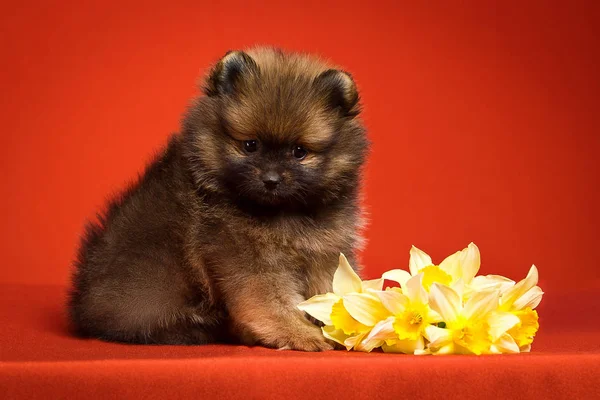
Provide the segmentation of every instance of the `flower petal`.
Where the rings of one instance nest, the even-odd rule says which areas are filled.
[[[528,273],[527,277],[516,284],[511,288],[504,293],[501,299],[501,304],[503,309],[508,310],[512,308],[514,302],[527,292],[532,288],[536,286],[538,282],[538,269],[533,264]]]
[[[474,293],[465,304],[463,315],[467,320],[483,318],[491,311],[498,309],[499,303],[499,291],[495,290],[489,290],[491,291],[486,291]]]
[[[528,307],[534,310],[538,306],[542,299],[544,293],[539,286],[535,286],[528,291],[519,298],[514,302],[512,308],[515,310],[520,310]]]
[[[520,351],[518,346],[510,335],[505,333],[499,337],[491,347],[491,353],[503,353],[510,354],[519,353]]]
[[[384,278],[378,278],[380,279],[366,280],[362,281],[362,292],[364,292],[370,289],[375,290],[382,290],[384,281]]]
[[[479,270],[481,261],[480,258],[480,253],[478,248],[475,244],[471,242],[468,246],[466,250],[463,251],[461,262],[462,275],[461,275],[465,283],[469,284],[475,276]]]
[[[409,267],[411,275],[417,275],[418,271],[427,266],[433,265],[432,260],[430,256],[413,245],[410,251]]]
[[[331,326],[325,326],[321,328],[323,333],[324,337],[342,345],[344,345],[344,341],[349,337],[340,329],[335,329],[335,327]]]
[[[393,326],[394,317],[389,317],[389,318],[376,324],[373,328],[368,334],[366,338],[362,341],[360,345],[363,349],[363,351],[369,352],[375,348],[379,347],[383,344],[385,340],[392,339],[397,339]]]
[[[440,347],[452,341],[452,332],[448,329],[444,329],[433,325],[430,325],[425,328],[424,336],[430,343],[430,348],[433,344],[433,347]]]
[[[373,326],[380,321],[390,316],[390,312],[386,309],[375,295],[364,293],[353,293],[343,296],[343,302],[344,306],[348,312],[354,319],[363,324],[369,326]]]
[[[407,296],[394,290],[388,290],[384,291],[371,291],[368,293],[372,293],[379,297],[380,300],[384,307],[388,310],[394,315],[401,314],[409,303],[410,301]]]
[[[456,282],[451,285],[451,288],[462,298],[464,297],[465,289],[465,284],[463,279],[461,278],[459,278]]]
[[[499,338],[516,325],[520,323],[520,319],[512,313],[499,311],[494,311],[489,314],[488,319],[488,323],[490,327],[490,334],[492,338],[492,342],[496,342]],[[514,345],[518,348],[518,346]]]
[[[344,303],[342,299],[341,299],[332,306],[332,312],[330,318],[335,328],[342,330],[345,334],[350,335],[366,331],[370,329],[367,325],[362,324],[352,317],[346,309]]]
[[[467,292],[472,292],[488,290],[499,290],[502,294],[516,283],[512,280],[503,276],[497,275],[489,275],[483,276],[476,276],[471,282],[468,286]]]
[[[424,351],[424,344],[423,337],[421,336],[416,340],[400,340],[396,341],[393,345],[389,345],[385,344],[385,343],[381,346],[384,352],[389,353],[419,354]]]
[[[361,279],[352,268],[344,255],[340,252],[339,264],[333,279],[333,292],[339,296],[343,296],[345,294],[355,292],[361,292],[362,288]]]
[[[422,304],[428,304],[428,297],[427,293],[423,287],[423,274],[418,274],[409,279],[406,283],[406,290],[405,295],[409,298],[411,302],[414,302]]]
[[[314,318],[322,322],[326,325],[333,325],[330,318],[332,311],[332,306],[341,298],[333,293],[327,293],[322,295],[317,295],[307,300],[300,303],[297,307],[301,310],[307,313]]]
[[[453,281],[454,281],[462,277],[462,271],[460,261],[461,263],[462,253],[463,252],[459,251],[445,258],[439,265],[442,270],[451,276]]]
[[[366,332],[362,333],[360,333],[349,337],[344,341],[344,345],[345,345],[348,351],[360,344],[360,343],[366,335],[368,333]],[[355,349],[360,351],[357,347]]]
[[[406,282],[407,280],[411,278],[411,274],[408,272],[404,270],[398,269],[394,269],[384,273],[382,276],[384,279],[393,281],[399,283],[402,287]]]
[[[365,340],[377,339],[380,340],[397,339],[394,329],[393,324],[395,318],[392,316],[378,323],[373,327]]]
[[[458,317],[462,308],[462,301],[459,295],[450,287],[436,283],[432,283],[429,294],[429,306],[440,315],[446,323],[451,323],[457,320]]]

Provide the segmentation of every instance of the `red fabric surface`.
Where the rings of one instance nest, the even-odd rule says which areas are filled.
[[[577,399],[598,398],[600,383],[600,320],[583,320],[582,315],[595,312],[600,306],[597,289],[548,295],[539,309],[541,326],[531,354],[492,356],[451,356],[423,357],[374,353],[368,354],[334,351],[316,354],[222,345],[182,347],[174,346],[134,346],[73,338],[67,330],[63,304],[65,288],[54,286],[1,285],[0,290],[0,390],[3,398],[103,398],[107,397],[142,398],[232,398],[286,398],[290,399],[341,398],[347,399],[408,398],[554,398]]]

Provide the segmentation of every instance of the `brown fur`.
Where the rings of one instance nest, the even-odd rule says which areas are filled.
[[[128,342],[190,344],[224,341],[312,351],[331,349],[319,330],[295,306],[306,298],[330,290],[339,252],[345,252],[356,265],[355,250],[363,243],[360,236],[359,177],[368,146],[358,115],[358,94],[350,76],[312,57],[261,47],[245,52],[230,52],[212,69],[203,86],[205,94],[196,99],[184,120],[182,133],[172,137],[165,151],[149,166],[141,180],[110,205],[100,224],[90,226],[81,245],[70,303],[70,314],[76,331],[83,335]],[[275,189],[267,189],[263,178],[265,171],[276,171],[281,180]],[[259,148],[251,154],[243,147],[246,140],[256,140]],[[303,160],[292,155],[295,145],[309,151]]]

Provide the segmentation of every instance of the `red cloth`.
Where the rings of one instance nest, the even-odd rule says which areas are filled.
[[[72,337],[67,330],[64,309],[65,288],[54,286],[22,286],[0,285],[0,391],[2,398],[104,398],[117,395],[121,398],[226,398],[306,398],[357,399],[434,397],[439,398],[562,398],[577,399],[597,397],[600,393],[600,324],[597,319],[583,319],[584,315],[593,315],[600,306],[596,290],[546,295],[539,309],[541,326],[531,354],[495,356],[456,356],[422,357],[402,355],[349,353],[344,351],[309,353],[217,345],[188,347],[124,345]]]

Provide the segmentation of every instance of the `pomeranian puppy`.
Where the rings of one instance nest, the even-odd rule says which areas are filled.
[[[318,328],[295,306],[313,295],[330,291],[340,252],[344,252],[356,267],[355,251],[361,246],[360,173],[369,145],[359,117],[359,96],[351,75],[311,57],[268,48],[228,52],[211,70],[202,87],[203,93],[193,102],[183,120],[181,133],[172,136],[163,152],[149,165],[137,183],[111,202],[97,223],[87,225],[75,265],[69,308],[71,322],[78,335],[112,341],[153,344],[199,344],[223,342],[311,351],[332,349]]]

